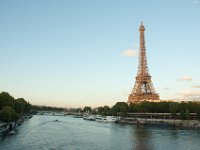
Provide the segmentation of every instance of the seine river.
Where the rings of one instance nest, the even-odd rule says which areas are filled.
[[[8,135],[0,139],[0,149],[5,150],[72,150],[200,150],[200,132],[192,130],[177,130],[169,128],[155,127],[138,127],[134,125],[126,125],[111,123],[106,123],[91,121],[87,121],[80,118],[74,118],[67,116],[42,116],[36,115],[30,119],[26,121],[20,126],[16,130],[16,135]]]

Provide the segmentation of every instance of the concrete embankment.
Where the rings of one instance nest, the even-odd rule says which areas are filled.
[[[25,115],[23,116],[22,116],[17,120],[13,122],[9,122],[5,123],[7,122],[1,122],[0,120],[0,137],[8,134],[12,132],[10,131],[13,131],[12,134],[16,133],[14,131],[16,127],[21,125],[21,123],[28,119],[32,118],[32,115]]]
[[[200,121],[196,120],[185,120],[169,119],[153,119],[137,118],[122,118],[120,121],[120,123],[134,124],[139,125],[164,125],[176,127],[181,128],[187,128],[200,129]]]

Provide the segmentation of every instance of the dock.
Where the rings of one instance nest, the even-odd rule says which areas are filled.
[[[190,120],[186,120],[181,119],[180,113],[175,116],[173,116],[169,113],[127,113],[127,116],[125,117],[121,117],[120,123],[133,124],[140,125],[138,126],[145,125],[164,125],[176,127],[185,128],[191,128],[200,129],[200,122],[197,118],[197,116],[195,113],[191,113],[190,116]]]

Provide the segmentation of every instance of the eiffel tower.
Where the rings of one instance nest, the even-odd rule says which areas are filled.
[[[139,63],[138,70],[134,87],[131,94],[129,95],[128,99],[128,103],[135,103],[140,102],[145,100],[149,101],[154,100],[159,100],[159,95],[156,93],[151,80],[151,76],[150,76],[147,64],[146,50],[145,47],[145,38],[144,34],[145,28],[142,22],[139,29],[140,33],[140,46],[139,59]]]

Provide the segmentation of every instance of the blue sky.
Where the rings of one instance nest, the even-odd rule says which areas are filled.
[[[160,94],[161,99],[199,99],[200,95],[200,69],[198,68],[200,55],[200,0],[170,0],[166,1],[154,0],[150,1],[140,0],[94,0],[17,0],[0,0],[0,91],[6,91],[15,97],[23,97],[33,104],[69,107],[82,107],[86,105],[94,107],[104,105],[112,106],[118,101],[127,101],[128,95],[131,91],[134,85],[138,64],[138,55],[129,56],[123,54],[128,51],[134,54],[138,52],[139,36],[138,27],[143,20],[146,29],[145,34],[146,46],[149,68],[156,91]]]

